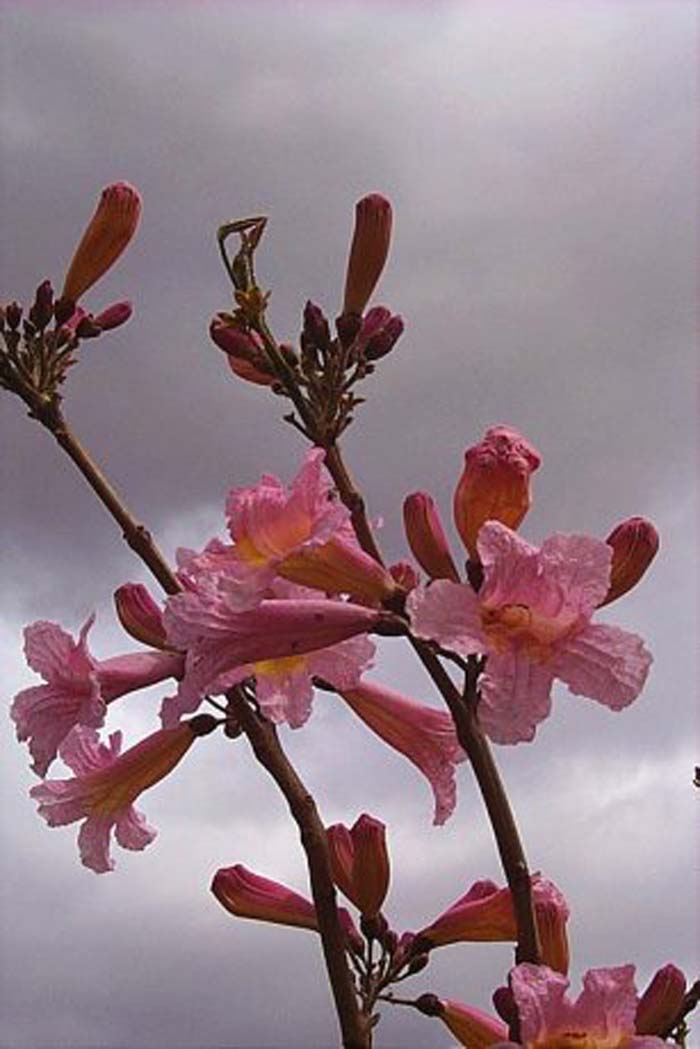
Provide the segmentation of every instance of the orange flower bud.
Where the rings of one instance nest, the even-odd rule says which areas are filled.
[[[623,595],[637,584],[644,574],[658,551],[659,543],[658,532],[652,523],[643,517],[632,517],[617,525],[605,540],[613,549],[609,591],[600,606],[607,604]]]
[[[487,520],[496,520],[516,530],[530,506],[530,474],[540,466],[540,456],[531,444],[516,431],[505,425],[488,428],[480,443],[468,449],[465,454],[465,466],[454,496],[454,517],[456,526],[471,558],[478,561],[476,542],[479,531]]]
[[[380,910],[388,890],[390,872],[384,824],[364,813],[349,831],[342,823],[328,827],[328,841],[333,879],[347,898],[357,906],[364,918],[375,918]]]
[[[670,1026],[676,1018],[683,1004],[686,990],[686,979],[681,970],[670,963],[657,971],[638,1003],[635,1021],[636,1033],[642,1035],[655,1035],[664,1036]]]
[[[142,202],[139,192],[131,185],[121,182],[106,187],[103,191],[96,210],[75,252],[66,277],[61,298],[75,302],[112,267],[133,238],[140,219]]]
[[[459,1044],[470,1049],[484,1049],[508,1041],[508,1028],[504,1023],[479,1009],[453,1000],[439,999],[436,995],[428,993],[420,996],[413,1005],[424,1015],[440,1018],[454,1036],[459,1040]]]
[[[392,210],[390,202],[379,194],[374,193],[363,198],[356,204],[355,225],[347,270],[344,296],[343,313],[362,314],[368,301],[376,286],[387,259],[391,237],[392,219]]]
[[[410,548],[420,565],[432,579],[448,579],[459,583],[459,576],[452,558],[436,504],[429,494],[417,491],[406,498],[403,505],[404,523],[406,534]]]

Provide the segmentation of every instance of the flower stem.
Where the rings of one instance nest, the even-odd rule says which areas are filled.
[[[438,658],[427,643],[409,634],[409,641],[452,714],[458,739],[470,761],[491,823],[501,862],[513,899],[517,930],[516,962],[540,963],[540,948],[533,908],[530,876],[524,850],[510,804],[489,744],[478,722],[476,711],[476,675],[472,673],[468,682],[470,694],[464,700]],[[379,559],[373,537],[368,545],[366,536],[372,534],[362,499],[356,491],[346,468],[338,445],[334,442],[325,459],[342,499],[351,511],[358,541],[366,552]]]
[[[233,690],[232,700],[237,718],[258,760],[277,783],[299,828],[301,840],[306,856],[313,900],[316,909],[326,966],[341,1029],[344,1049],[371,1049],[371,1030],[359,1010],[351,974],[345,958],[344,936],[337,912],[335,890],[331,875],[326,833],[313,798],[297,774],[286,755],[272,725],[260,718],[237,691]],[[31,405],[31,414],[50,431],[120,527],[128,544],[151,571],[167,594],[175,594],[181,589],[178,580],[146,528],[134,518],[117,492],[69,428],[56,401],[47,404],[38,402]]]
[[[260,717],[249,705],[239,689],[234,687],[227,694],[237,719],[248,737],[255,755],[278,785],[298,826],[303,847],[307,857],[311,886],[327,968],[340,1024],[344,1046],[348,1049],[368,1049],[371,1045],[371,1031],[359,1010],[352,979],[345,957],[345,944],[336,904],[336,893],[331,875],[327,836],[314,800],[289,761],[281,746],[274,726]]]

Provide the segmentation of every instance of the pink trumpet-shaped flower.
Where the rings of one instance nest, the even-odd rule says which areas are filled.
[[[364,918],[375,918],[380,911],[388,890],[390,875],[390,867],[386,841],[385,824],[364,813],[349,830],[344,824],[335,824],[327,829],[328,841],[333,879],[344,894],[358,909]]]
[[[615,627],[589,622],[608,589],[612,550],[606,543],[584,536],[553,535],[537,550],[503,525],[493,520],[482,527],[477,547],[484,571],[484,581],[477,595],[470,585],[443,580],[434,583],[426,590],[414,590],[407,600],[414,631],[420,637],[433,639],[461,654],[485,653],[488,659],[481,687],[480,720],[489,736],[497,743],[514,743],[533,739],[537,724],[550,714],[553,679],[562,680],[574,694],[587,696],[618,712],[639,695],[653,659],[639,637]]]
[[[38,775],[44,776],[57,753],[58,747],[76,724],[94,728],[103,724],[107,704],[130,692],[144,688],[171,677],[180,677],[184,671],[184,656],[171,652],[150,652],[126,654],[101,661],[95,660],[88,649],[87,635],[95,619],[92,615],[81,628],[77,642],[57,624],[41,620],[25,628],[25,654],[29,665],[44,678],[46,684],[27,688],[16,695],[10,713],[16,725],[17,737],[20,741],[28,740],[34,768]]]
[[[482,526],[489,520],[498,521],[516,530],[530,506],[530,476],[540,465],[540,456],[531,444],[515,430],[507,426],[500,425],[488,429],[480,443],[468,449],[465,454],[465,466],[454,496],[454,517],[456,526],[471,558],[477,559],[477,537]]]
[[[659,536],[654,524],[642,517],[632,517],[618,524],[606,539],[606,543],[613,549],[609,589],[601,604],[605,605],[619,598],[637,585],[657,553],[659,545]]]
[[[412,552],[423,569],[432,579],[450,579],[455,582],[459,582],[459,575],[452,558],[436,504],[430,495],[424,492],[416,492],[406,498],[403,507],[405,532]]]
[[[353,536],[349,512],[333,495],[332,484],[323,467],[325,452],[317,447],[308,453],[289,490],[274,476],[264,475],[259,485],[231,490],[226,508],[229,530],[235,544],[229,547],[217,540],[212,541],[202,554],[180,554],[181,573],[196,584],[217,575],[226,576],[237,585],[230,590],[229,598],[239,611],[252,607],[260,601],[273,580],[279,576],[293,583],[335,594],[347,594],[375,604],[396,593],[397,587],[389,572],[360,549]]]
[[[686,987],[686,980],[682,971],[670,962],[656,972],[640,999],[636,1010],[635,1025],[637,1034],[664,1035],[679,1015],[684,1002]]]
[[[180,761],[198,735],[204,735],[216,728],[216,721],[207,715],[200,716],[173,729],[159,730],[121,755],[121,732],[111,733],[108,745],[100,743],[98,733],[93,729],[77,725],[63,741],[59,749],[60,758],[76,773],[72,779],[47,780],[31,789],[30,796],[37,801],[39,813],[51,827],[64,825],[86,818],[77,837],[82,863],[99,874],[110,871],[115,867],[110,855],[110,839],[113,826],[117,842],[125,849],[142,850],[155,839],[156,830],[148,825],[143,815],[132,806],[140,794],[170,773]]]
[[[123,181],[106,187],[102,193],[96,210],[75,252],[66,277],[62,293],[62,298],[77,302],[83,294],[105,274],[118,259],[134,236],[141,215],[142,203],[140,194],[134,187]]]
[[[344,295],[343,313],[362,314],[376,286],[388,256],[392,227],[392,210],[390,202],[380,194],[374,193],[366,196],[357,203],[355,211],[355,224],[348,262]]]
[[[520,1025],[520,1043],[504,1042],[497,1043],[497,1049],[661,1049],[666,1043],[660,1038],[635,1034],[635,1014],[638,1002],[634,980],[634,965],[589,970],[583,978],[583,991],[574,1003],[565,995],[570,982],[563,976],[546,967],[523,963],[510,971],[510,986],[518,1010]]]
[[[298,728],[309,717],[312,695],[311,677],[318,676],[341,688],[357,685],[362,672],[370,665],[375,647],[365,638],[356,637],[379,627],[387,618],[387,614],[343,601],[318,599],[291,587],[293,598],[265,600],[245,613],[231,610],[225,587],[219,590],[192,590],[170,598],[164,615],[170,642],[187,651],[185,675],[176,696],[165,701],[161,712],[164,725],[173,725],[182,714],[195,710],[206,692],[219,693],[250,676],[257,677],[257,699],[267,716],[276,722],[286,721]],[[287,584],[276,584],[277,592],[285,592]]]
[[[214,876],[211,886],[212,893],[227,911],[237,917],[263,921],[282,925],[319,931],[315,907],[312,902],[286,886],[254,873],[238,863],[232,867],[219,869]],[[349,943],[362,945],[363,941],[348,911],[344,908],[338,908],[338,916]]]
[[[434,824],[442,825],[453,812],[456,802],[455,765],[464,760],[466,756],[459,745],[452,720],[448,713],[426,706],[382,686],[363,682],[359,687],[341,692],[342,697],[366,725],[390,746],[399,751],[426,776],[431,785],[435,800]]]
[[[500,888],[489,880],[475,882],[468,892],[454,903],[432,923],[417,933],[413,948],[415,952],[459,942],[515,942],[517,938],[517,926],[510,888]],[[552,882],[535,875],[531,879],[534,910],[542,947],[544,963],[564,973],[568,970],[569,956],[566,925],[569,915],[569,908],[561,892]]]

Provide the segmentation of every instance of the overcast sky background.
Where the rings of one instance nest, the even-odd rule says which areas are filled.
[[[206,334],[209,317],[231,301],[213,237],[222,220],[263,212],[271,218],[257,266],[279,337],[294,339],[306,297],[337,313],[355,200],[377,189],[395,206],[394,250],[376,298],[404,315],[407,333],[365,388],[368,397],[345,447],[373,515],[384,517],[381,543],[391,560],[407,555],[400,524],[403,495],[425,487],[440,501],[451,534],[450,506],[464,451],[493,423],[508,422],[526,434],[544,456],[523,535],[536,542],[555,530],[605,535],[623,517],[644,513],[659,525],[663,548],[642,586],[600,615],[646,638],[656,661],[643,697],[620,716],[562,690],[534,745],[497,749],[532,865],[557,882],[570,900],[574,980],[589,967],[635,961],[641,986],[657,966],[673,959],[692,977],[698,967],[698,793],[690,784],[698,752],[698,683],[697,6],[665,0],[657,3],[1,3],[2,299],[29,300],[42,277],[59,281],[102,185],[127,178],[144,193],[144,222],[126,257],[85,299],[91,309],[128,296],[137,308],[130,325],[86,348],[68,383],[66,406],[75,429],[167,551],[202,544],[222,529],[225,492],[270,471],[290,480],[305,450],[299,436],[279,420],[282,403],[233,379]],[[214,869],[237,862],[307,892],[303,855],[279,797],[241,741],[202,740],[175,774],[143,798],[141,806],[161,835],[142,855],[115,849],[116,872],[100,878],[78,865],[75,826],[49,831],[25,793],[35,780],[6,718],[2,732],[2,1049],[334,1046],[337,1041],[317,940],[309,933],[239,922],[222,911],[207,890]],[[102,659],[133,647],[113,621],[110,593],[122,582],[147,578],[67,460],[8,394],[2,398],[3,565],[1,649],[5,700],[36,681],[21,656],[21,627],[39,617],[56,620],[74,633],[94,609],[93,652]],[[327,696],[319,695],[311,723],[283,738],[329,824],[368,811],[388,823],[394,873],[386,915],[399,931],[425,924],[480,877],[503,879],[469,768],[459,770],[459,808],[445,828],[433,828],[428,784]],[[445,947],[404,992],[431,991],[487,1007],[512,957],[505,944]],[[405,1010],[385,1010],[378,1045],[434,1049],[451,1044],[441,1025]],[[398,641],[385,641],[375,677],[432,703],[430,686]],[[123,727],[129,743],[155,728],[162,688],[110,708],[109,728]]]

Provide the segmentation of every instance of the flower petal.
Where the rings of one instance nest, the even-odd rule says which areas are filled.
[[[486,643],[482,629],[477,596],[469,584],[460,584],[447,580],[437,580],[428,587],[415,589],[408,597],[407,604],[413,631],[418,637],[438,641],[441,645],[466,655],[485,651]]]
[[[459,745],[452,720],[448,713],[420,704],[392,690],[364,681],[357,689],[343,690],[340,694],[365,724],[389,745],[407,757],[430,781],[435,800],[434,824],[443,824],[452,813],[456,804],[455,765],[464,760],[466,756]]]
[[[616,711],[622,710],[638,696],[645,682],[653,658],[638,636],[616,627],[603,624],[589,624],[585,629],[564,643],[559,649],[552,665],[555,675],[567,684],[571,692],[593,699]]]
[[[479,719],[488,736],[496,743],[507,744],[530,741],[534,738],[537,726],[549,715],[551,707],[551,689],[554,673],[551,665],[533,662],[522,649],[514,647],[502,655],[489,655],[481,685],[481,698],[479,706]]]
[[[78,846],[81,860],[84,865],[97,873],[104,873],[112,871],[115,866],[110,854],[110,835],[114,820],[112,816],[89,816],[81,826],[78,837]]]
[[[148,824],[144,814],[129,804],[119,815],[116,821],[115,836],[118,843],[123,848],[137,851],[141,851],[154,840],[157,835],[157,829]]]
[[[504,525],[491,520],[479,532],[478,548],[484,569],[484,582],[478,598],[488,609],[522,603],[549,620],[574,624],[579,618],[588,619],[608,591],[612,551],[606,542],[588,536],[556,534],[546,539],[539,551],[528,544]]]

